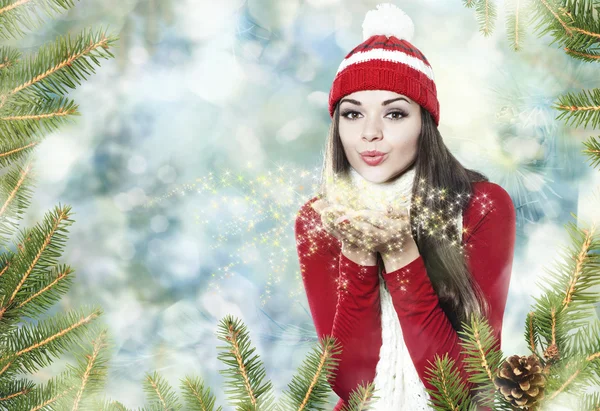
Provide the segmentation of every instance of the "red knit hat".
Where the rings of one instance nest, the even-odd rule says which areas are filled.
[[[408,96],[431,113],[436,124],[439,125],[439,107],[433,71],[424,55],[409,42],[414,34],[414,25],[410,17],[393,4],[384,3],[376,6],[377,10],[367,12],[363,24],[363,42],[346,55],[339,67],[329,94],[329,112],[332,117],[336,105],[341,98],[356,91],[365,90],[389,90]]]

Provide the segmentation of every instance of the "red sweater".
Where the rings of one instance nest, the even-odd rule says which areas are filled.
[[[318,338],[330,335],[336,338],[342,347],[335,379],[330,381],[333,391],[341,398],[333,410],[340,410],[349,400],[350,393],[361,383],[373,382],[382,342],[378,266],[360,266],[341,253],[341,242],[323,229],[319,213],[310,206],[319,197],[313,197],[299,209],[295,224],[295,232],[298,256],[304,285]],[[465,245],[467,262],[473,278],[480,286],[490,305],[490,313],[487,318],[496,338],[500,342],[503,318],[511,274],[516,230],[516,212],[510,196],[501,186],[491,182],[472,183],[473,194],[463,213],[463,241]],[[423,258],[419,255],[416,259],[393,272],[382,272],[399,319],[405,343],[421,380],[427,389],[434,390],[433,386],[426,381],[426,369],[437,354],[441,357],[447,352],[459,368],[464,382],[472,389],[474,384],[467,382],[467,376],[462,363],[464,357],[458,336],[440,305],[427,273]]]

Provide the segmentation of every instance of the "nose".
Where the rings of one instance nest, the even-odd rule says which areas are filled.
[[[381,126],[377,118],[366,119],[362,134],[362,139],[369,142],[375,140],[380,139],[383,137],[382,133]]]

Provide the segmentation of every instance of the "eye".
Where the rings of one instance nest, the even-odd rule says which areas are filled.
[[[357,112],[352,110],[347,110],[342,113],[341,116],[349,120],[354,120],[357,118],[355,117],[348,117],[348,114],[361,114]]]
[[[399,120],[407,115],[404,111],[396,110],[398,111],[393,111],[389,113],[388,114],[388,115],[393,114],[391,115],[395,114],[399,116],[393,118],[393,120]],[[400,117],[401,116],[403,117]]]

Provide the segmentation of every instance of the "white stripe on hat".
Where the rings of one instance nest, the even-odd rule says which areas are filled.
[[[398,50],[389,50],[378,48],[374,48],[367,51],[354,53],[353,55],[348,58],[343,60],[338,69],[336,75],[349,66],[355,64],[371,60],[383,60],[406,64],[428,76],[434,82],[434,76],[432,68],[424,63],[422,60]]]

